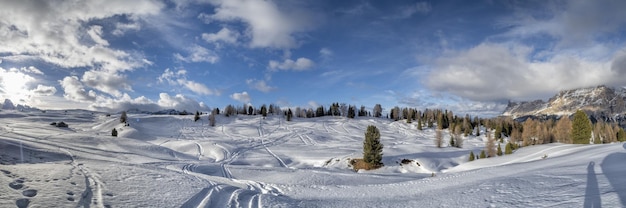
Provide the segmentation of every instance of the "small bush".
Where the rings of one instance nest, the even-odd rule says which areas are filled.
[[[405,165],[410,163],[414,161],[413,160],[407,159],[402,159],[400,163],[402,164],[406,164]]]
[[[68,127],[68,125],[62,121],[60,123],[59,121],[56,125],[56,127]]]
[[[112,135],[113,137],[117,137],[118,133],[116,129],[114,128],[112,131]]]
[[[368,170],[372,170],[377,169],[383,166],[382,164],[371,164],[366,162],[362,159],[352,159],[350,162],[354,171],[357,171],[361,169]]]

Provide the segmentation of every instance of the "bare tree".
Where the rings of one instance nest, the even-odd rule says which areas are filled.
[[[373,111],[372,113],[374,117],[381,117],[382,115],[382,110],[383,110],[380,104],[376,104],[373,109],[372,111]]]
[[[442,147],[444,142],[442,132],[441,130],[436,130],[435,139],[435,143],[438,148],[441,148]]]
[[[497,151],[495,145],[496,141],[494,137],[492,137],[490,130],[487,129],[485,133],[487,138],[486,146],[485,147],[485,152],[486,152],[488,157],[492,157],[496,156]]]

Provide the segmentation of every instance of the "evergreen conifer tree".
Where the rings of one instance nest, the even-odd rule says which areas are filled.
[[[508,142],[505,146],[505,152],[503,153],[508,154],[512,154],[513,146],[513,144],[509,142],[509,144]]]
[[[592,128],[591,123],[587,115],[584,111],[580,110],[578,110],[574,115],[572,122],[571,138],[572,138],[574,144],[589,144]]]
[[[290,108],[289,108],[287,112],[286,120],[289,121],[291,121],[292,120],[293,114]]]
[[[479,158],[482,159],[487,157],[485,152],[483,149],[480,154]]]
[[[475,156],[472,150],[471,152],[470,150],[469,161],[474,161],[475,160]]]
[[[363,145],[363,158],[364,162],[377,167],[382,165],[382,155],[383,145],[380,141],[380,132],[376,126],[370,125],[367,129],[365,133],[365,139]]]
[[[455,138],[454,134],[451,134],[450,140],[449,141],[449,145],[452,147],[456,147],[455,144]]]
[[[200,118],[200,114],[197,110],[194,117],[194,122],[198,121]]]
[[[263,117],[267,117],[268,112],[267,108],[265,104],[262,105],[260,110]]]
[[[127,115],[125,111],[124,110],[121,114],[120,119],[120,123],[126,123],[127,121]]]
[[[497,154],[498,156],[502,156],[503,154],[500,143],[498,143],[497,150]]]

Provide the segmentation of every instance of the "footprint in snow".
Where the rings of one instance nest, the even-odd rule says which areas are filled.
[[[13,181],[14,182],[9,183],[9,187],[15,190],[16,190],[20,189],[24,187],[24,180],[20,179],[17,179]]]
[[[29,197],[33,197],[37,195],[37,190],[33,189],[27,189],[29,190],[25,190],[22,192],[23,196]]]
[[[18,208],[24,208],[28,207],[29,203],[30,205],[30,201],[31,200],[27,199],[23,198],[25,199],[20,199],[16,200],[16,204]]]

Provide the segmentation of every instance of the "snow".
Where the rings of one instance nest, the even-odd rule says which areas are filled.
[[[103,113],[76,110],[64,111],[25,111],[5,110],[0,112],[0,207],[276,207],[574,207],[598,205],[609,207],[626,206],[626,148],[623,143],[599,145],[550,144],[521,148],[511,155],[466,162],[469,152],[479,153],[484,147],[485,137],[466,137],[463,148],[446,147],[438,149],[434,143],[434,130],[417,131],[415,124],[368,117],[349,119],[341,117],[297,118],[289,122],[278,116],[239,116],[231,117],[217,116],[217,125],[210,128],[205,114],[199,122],[193,122],[193,116],[128,114],[129,127],[119,123],[119,114],[108,117]],[[368,125],[376,125],[381,133],[385,166],[379,170],[354,172],[349,166],[349,159],[361,157],[364,132]],[[67,123],[69,128],[58,128],[48,124],[61,121]],[[112,128],[118,129],[118,137],[111,137]],[[414,160],[407,164],[400,164],[401,159]],[[445,141],[449,139],[448,131],[444,131]]]

